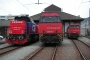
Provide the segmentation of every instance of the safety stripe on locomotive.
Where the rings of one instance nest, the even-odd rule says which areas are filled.
[[[39,34],[39,39],[40,37],[44,34]]]
[[[58,34],[59,37],[62,38],[62,34]]]
[[[62,34],[58,34],[59,37],[62,38]],[[42,35],[44,34],[39,34],[39,39]]]

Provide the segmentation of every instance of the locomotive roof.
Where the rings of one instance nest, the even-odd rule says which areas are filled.
[[[13,19],[18,20],[25,20],[27,22],[31,21],[30,20],[30,18],[26,16],[17,16]]]

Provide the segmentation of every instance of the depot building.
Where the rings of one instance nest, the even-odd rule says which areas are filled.
[[[65,12],[63,12],[61,8],[57,6],[52,4],[52,5],[49,6],[44,9],[43,11],[46,12],[48,11],[49,13],[49,11],[54,12],[52,11],[57,12],[58,12],[58,13],[60,16],[61,20],[63,24],[63,35],[66,36],[66,30],[68,26],[72,23],[79,23],[80,25],[80,22],[84,19],[79,17],[80,16],[75,16]],[[7,20],[2,19],[2,21],[0,18],[0,35],[6,36],[7,34],[6,35],[7,29],[8,28],[10,24],[10,20],[14,19],[12,18],[11,18]],[[35,15],[31,16],[30,17],[37,23],[38,23],[42,12]],[[14,17],[16,16],[11,16]]]
[[[65,12],[63,12],[61,8],[52,4],[52,5],[49,6],[44,9],[44,12],[48,12],[49,11],[53,12],[54,11],[59,13],[57,14],[59,14],[63,24],[63,35],[66,36],[66,31],[68,26],[72,23],[79,23],[80,25],[80,22],[84,19],[79,17],[80,16],[75,16]],[[42,13],[41,11],[41,13],[31,16],[31,17],[37,24],[39,21],[40,17]]]

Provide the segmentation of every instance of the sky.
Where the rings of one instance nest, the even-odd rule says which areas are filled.
[[[29,16],[31,16],[42,12],[44,9],[45,8],[51,5],[52,4],[53,4],[61,8],[63,12],[64,12],[77,16],[81,16],[79,17],[85,18],[89,17],[89,14],[90,2],[87,1],[90,1],[90,0],[39,0],[40,3],[43,3],[38,5],[39,4],[34,4],[38,2],[38,0],[0,0],[0,15],[16,15],[25,14],[29,14]]]

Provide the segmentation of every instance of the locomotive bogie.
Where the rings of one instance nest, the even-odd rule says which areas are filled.
[[[79,34],[68,34],[67,37],[70,38],[78,38],[79,36]]]
[[[42,34],[44,35],[40,34],[39,37],[40,37],[39,40],[43,43],[60,43],[62,41],[62,37],[60,33],[60,35],[58,34]]]

